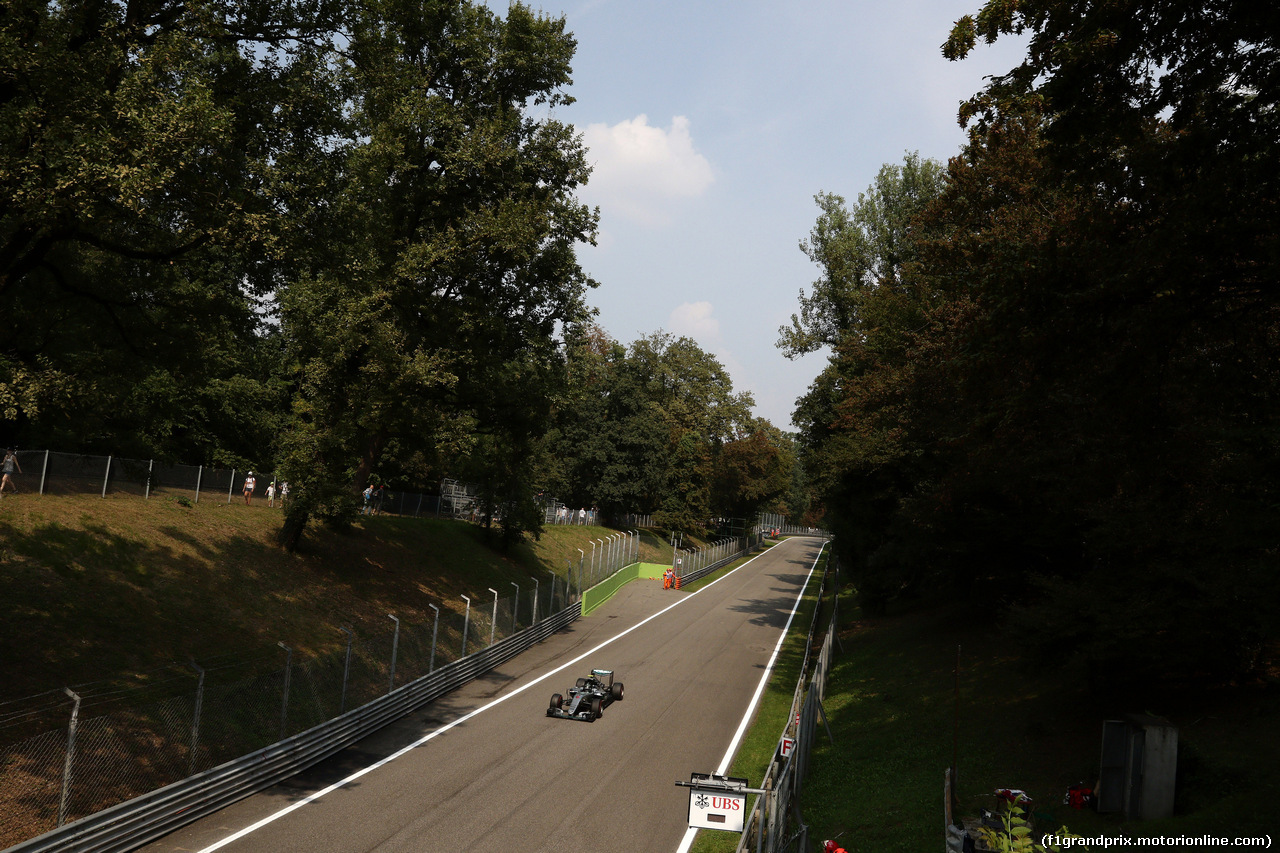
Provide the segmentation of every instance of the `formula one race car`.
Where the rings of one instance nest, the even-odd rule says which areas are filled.
[[[621,701],[624,696],[623,683],[614,681],[614,674],[613,670],[593,669],[588,678],[578,678],[574,687],[569,688],[567,698],[558,693],[552,695],[547,713],[548,716],[588,721],[592,721],[601,716],[604,708],[616,701]]]

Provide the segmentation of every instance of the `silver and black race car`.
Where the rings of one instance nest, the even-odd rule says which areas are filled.
[[[621,701],[624,696],[624,688],[622,683],[614,680],[613,670],[593,669],[588,677],[578,679],[574,687],[569,688],[567,697],[559,693],[553,694],[547,712],[548,716],[588,721],[592,721],[601,716],[604,708],[616,701]]]

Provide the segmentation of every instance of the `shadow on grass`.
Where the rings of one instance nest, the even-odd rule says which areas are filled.
[[[805,790],[804,813],[821,838],[842,833],[860,839],[849,850],[917,850],[938,842],[943,770],[956,760],[959,770],[958,796],[961,814],[975,817],[981,807],[994,808],[996,787],[1022,788],[1031,794],[1038,831],[1053,831],[1063,824],[1083,835],[1240,834],[1264,831],[1277,785],[1274,767],[1279,745],[1276,711],[1258,700],[1277,696],[1274,685],[1216,691],[1146,690],[1107,696],[1088,693],[1083,676],[1070,670],[1034,671],[1020,665],[1016,640],[957,605],[855,623],[841,636],[845,652],[836,656],[825,706],[836,744],[819,737]],[[1145,824],[1063,806],[1062,798],[1070,784],[1094,784],[1098,776],[1102,721],[1138,712],[1156,713],[1180,726],[1179,811],[1173,819]],[[957,702],[957,645],[960,652]]]

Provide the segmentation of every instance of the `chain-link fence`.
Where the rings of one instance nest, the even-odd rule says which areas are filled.
[[[56,495],[83,494],[107,495],[123,494],[149,498],[153,496],[182,497],[194,502],[244,500],[249,477],[254,478],[248,498],[281,508],[288,497],[288,483],[272,473],[255,470],[192,465],[110,456],[74,454],[43,450],[19,450],[16,454],[20,471],[11,475],[19,494],[26,492]],[[368,512],[415,517],[475,518],[478,511],[478,486],[446,478],[441,482],[439,494],[383,489],[376,491],[368,503]]]
[[[790,523],[786,516],[777,513],[761,512],[757,517],[756,529],[765,532],[775,531],[780,535],[807,535],[828,536],[827,532],[819,528],[809,527]]]
[[[301,655],[283,643],[248,653],[191,662],[141,674],[128,680],[80,685],[0,704],[0,849],[220,764],[309,729],[469,654],[480,651],[570,605],[578,595],[554,575],[547,583],[532,579],[524,589],[512,583],[506,595],[489,589],[487,598],[460,596],[461,611],[435,607],[429,620],[417,622],[389,615],[384,625],[333,628],[341,642],[321,655]]]

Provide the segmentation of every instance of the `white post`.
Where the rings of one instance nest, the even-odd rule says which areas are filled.
[[[436,648],[436,643],[438,630],[439,614],[439,608],[432,604],[427,605],[432,608],[435,613],[433,632],[432,646],[429,667],[429,673],[434,670],[434,660]]]
[[[69,689],[64,687],[64,692],[73,700],[73,707],[68,730],[67,744],[65,750],[62,786],[57,825],[61,827],[66,821],[74,760],[81,697]]]
[[[491,634],[489,642],[489,646],[493,646],[496,626],[496,613],[498,601],[498,591],[492,588],[487,588],[494,596],[493,611],[491,621]]]
[[[388,694],[394,690],[394,680],[396,664],[398,652],[398,639],[400,628],[400,620],[395,616],[391,614],[386,614],[395,624],[395,628],[393,638],[393,645],[390,666]]]
[[[464,627],[462,639],[462,648],[461,657],[465,659],[466,653],[467,636],[469,625],[469,612],[471,600],[467,595],[460,596],[466,601],[466,609],[464,617]]]
[[[107,460],[106,469],[104,473],[104,481],[102,491],[102,498],[105,499],[107,489],[109,480],[109,475],[111,466],[111,462],[113,457],[109,455]]]

